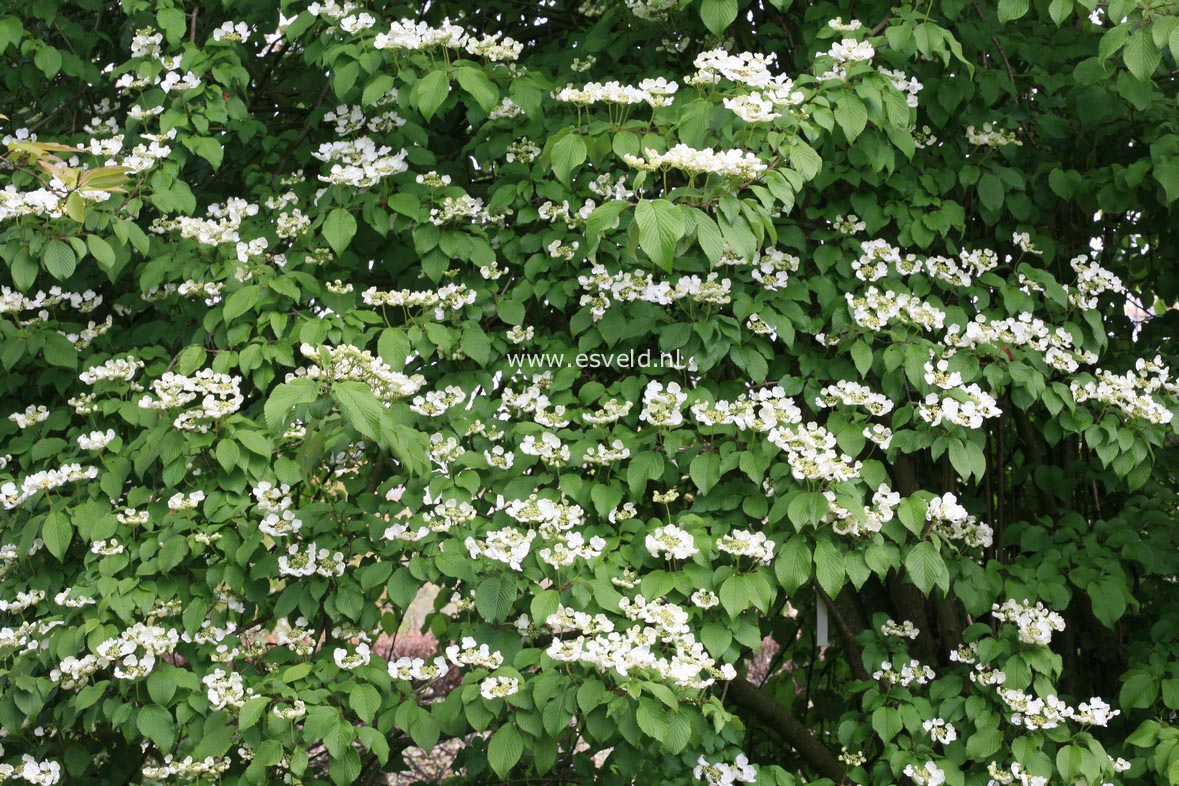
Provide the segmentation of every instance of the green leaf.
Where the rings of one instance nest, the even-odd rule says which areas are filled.
[[[423,116],[429,120],[448,97],[450,90],[449,77],[445,71],[439,70],[428,73],[414,85],[414,97]]]
[[[522,738],[515,726],[506,724],[496,731],[490,739],[487,750],[488,762],[500,778],[504,778],[519,761],[523,753],[524,746]]]
[[[555,143],[551,151],[551,165],[554,174],[561,183],[568,185],[572,171],[586,161],[587,150],[584,140],[577,133],[569,133]]]
[[[702,494],[707,494],[719,480],[721,473],[721,459],[719,454],[715,452],[706,452],[700,454],[693,459],[690,465],[690,476]]]
[[[65,207],[67,215],[74,220],[80,223],[85,222],[86,212],[86,205],[79,191],[73,191],[66,197]]]
[[[182,40],[187,30],[186,18],[184,12],[178,8],[171,7],[162,9],[157,12],[156,17],[160,30],[165,33],[168,43],[174,46]]]
[[[913,584],[924,593],[928,593],[936,583],[948,581],[948,571],[943,559],[936,546],[928,541],[922,541],[914,546],[906,555],[904,559],[904,565]]]
[[[350,212],[342,208],[335,208],[325,219],[322,228],[323,236],[337,255],[341,255],[357,232],[357,222]]]
[[[671,710],[659,702],[644,696],[640,701],[635,718],[641,730],[648,736],[661,742],[666,738],[670,724]]]
[[[223,319],[227,324],[237,317],[246,313],[259,301],[262,291],[262,287],[255,285],[248,285],[230,294],[225,300],[222,310]]]
[[[359,381],[344,381],[335,383],[332,388],[332,394],[352,427],[362,434],[374,440],[378,440],[380,436],[381,422],[385,407],[374,395],[368,385]]]
[[[984,206],[995,212],[1003,206],[1005,188],[1002,181],[995,175],[991,173],[986,173],[981,176],[977,186],[979,197]]]
[[[700,15],[706,27],[715,35],[721,35],[736,18],[738,13],[738,5],[737,0],[702,0],[700,8]]]
[[[862,378],[866,377],[872,366],[873,360],[873,352],[870,346],[864,340],[857,340],[851,347],[851,354],[857,370]]]
[[[835,117],[849,142],[854,142],[865,129],[868,117],[867,108],[858,96],[853,93],[847,93],[840,98],[835,110]]]
[[[176,742],[176,733],[172,717],[166,708],[155,705],[150,705],[140,709],[136,718],[136,725],[140,733],[156,744],[163,753],[171,752]]]
[[[815,573],[820,586],[832,597],[836,596],[846,580],[846,571],[843,554],[830,540],[825,538],[817,541],[815,545],[814,555]]]
[[[59,510],[51,510],[47,515],[42,528],[42,538],[46,547],[58,560],[62,561],[73,537],[74,528],[68,516]]]
[[[990,757],[1001,747],[1003,740],[1003,734],[997,728],[980,728],[967,739],[966,753],[969,757],[977,759],[985,759]]]
[[[1030,4],[1029,0],[999,0],[998,7],[998,18],[1000,22],[1005,23],[1013,20],[1018,19],[1026,14],[1029,8]]]
[[[110,269],[116,262],[116,256],[113,247],[104,239],[96,235],[89,235],[86,240],[87,246],[90,253],[103,269]]]
[[[387,96],[395,87],[395,80],[390,74],[380,74],[371,79],[362,92],[361,102],[363,106],[368,106]]]
[[[812,556],[810,548],[804,538],[799,534],[787,540],[778,551],[775,563],[775,574],[782,588],[789,594],[810,580],[812,565]]]
[[[367,723],[371,722],[382,705],[382,698],[376,688],[368,684],[358,684],[349,695],[349,705],[361,720]]]
[[[481,108],[487,113],[498,104],[500,97],[498,90],[482,70],[465,66],[457,69],[455,73],[456,79],[460,86],[475,99]]]
[[[517,588],[514,578],[507,576],[493,576],[483,580],[476,589],[475,598],[476,609],[482,617],[490,622],[497,622],[506,619],[511,611],[517,595]]]
[[[1165,196],[1165,204],[1169,206],[1179,198],[1179,157],[1165,159],[1156,163],[1152,170],[1153,176],[1163,188]]]
[[[43,44],[37,48],[33,58],[34,64],[48,78],[52,78],[60,71],[62,63],[62,57],[59,51],[50,45]]]
[[[903,724],[900,711],[891,707],[879,707],[873,712],[871,722],[872,728],[885,744],[889,743],[903,728]]]
[[[246,701],[239,710],[238,719],[238,727],[243,730],[247,729],[258,723],[262,717],[270,701],[269,697],[261,696]]]
[[[274,388],[264,407],[264,416],[268,427],[272,433],[280,434],[285,427],[287,418],[292,408],[299,404],[311,403],[317,399],[319,394],[319,384],[313,379],[297,379],[290,382],[280,384]]]
[[[677,243],[684,233],[684,220],[682,212],[677,206],[665,199],[645,200],[639,201],[636,207],[635,218],[638,227],[639,243],[645,253],[663,269],[670,272],[673,266],[675,250]]]
[[[75,270],[77,261],[75,254],[70,245],[60,240],[53,239],[46,244],[42,253],[42,261],[46,270],[56,279],[62,280],[72,275]]]
[[[1161,55],[1148,28],[1143,27],[1129,37],[1123,50],[1123,59],[1128,70],[1138,79],[1145,82],[1151,78],[1161,62]]]

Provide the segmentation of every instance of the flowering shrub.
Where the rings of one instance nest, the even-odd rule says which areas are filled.
[[[0,219],[0,780],[41,784],[364,784],[451,739],[459,783],[971,785],[1179,782],[1179,656],[1173,347],[1166,303],[1179,293],[1171,261],[1179,171],[1172,74],[1178,17],[1127,3],[864,5],[733,0],[587,0],[579,4],[375,4],[52,0],[10,8],[0,21],[5,84]],[[583,358],[659,357],[645,366],[583,363]]]

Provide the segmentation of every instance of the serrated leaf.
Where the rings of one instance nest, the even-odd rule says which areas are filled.
[[[419,110],[428,121],[449,96],[450,88],[449,77],[445,71],[437,70],[427,74],[414,85],[414,94]]]
[[[936,546],[927,540],[915,545],[906,555],[904,559],[904,564],[910,579],[914,585],[924,593],[928,593],[936,583],[948,578],[948,571],[943,559]]]
[[[238,719],[238,727],[243,730],[247,729],[258,723],[264,714],[267,707],[270,701],[269,697],[261,696],[246,701],[239,710]]]
[[[1146,81],[1150,79],[1161,62],[1161,54],[1152,37],[1148,28],[1141,28],[1129,37],[1122,52],[1124,62],[1130,72],[1139,80]]]
[[[796,535],[783,544],[778,551],[775,563],[775,574],[782,588],[789,594],[810,580],[813,561],[811,550],[805,539],[801,535]]]
[[[262,291],[261,287],[254,285],[248,285],[230,294],[225,300],[222,310],[223,319],[227,324],[237,317],[246,313],[259,301]]]
[[[579,134],[569,133],[555,143],[551,151],[551,164],[553,172],[559,181],[567,185],[569,184],[572,171],[586,161],[587,149],[585,143]]]
[[[523,753],[523,741],[517,729],[511,725],[505,725],[496,731],[492,736],[488,745],[488,762],[500,778],[504,778],[519,761]]]
[[[700,15],[706,27],[715,35],[721,35],[736,18],[738,13],[738,5],[737,0],[702,0],[700,8]]]
[[[361,684],[354,687],[349,695],[349,705],[356,714],[366,723],[371,722],[380,708],[382,701],[381,697],[376,688],[368,684]]]
[[[176,741],[176,733],[174,724],[171,714],[163,707],[155,705],[150,705],[140,709],[136,718],[136,725],[140,733],[156,744],[162,752],[167,753],[171,751]]]
[[[325,219],[321,230],[325,239],[338,256],[346,249],[357,231],[357,222],[350,212],[342,208],[335,208]]]
[[[645,200],[638,201],[635,211],[635,218],[638,228],[639,243],[645,253],[663,269],[668,271],[672,269],[676,245],[684,233],[684,220],[682,212],[677,206],[665,199]]]
[[[865,129],[868,117],[867,108],[859,97],[852,93],[847,93],[838,102],[835,109],[835,117],[849,142],[854,142]]]
[[[385,410],[384,406],[375,396],[367,384],[357,381],[344,381],[335,383],[332,388],[332,394],[349,423],[360,433],[374,440],[379,440],[382,415]]]
[[[505,619],[511,611],[517,594],[517,587],[514,579],[507,576],[494,576],[483,580],[476,589],[475,600],[476,609],[482,617],[490,622],[497,622]]]
[[[54,239],[45,244],[42,254],[42,261],[45,268],[55,279],[62,280],[72,275],[76,267],[77,261],[76,255],[70,245],[60,240]]]

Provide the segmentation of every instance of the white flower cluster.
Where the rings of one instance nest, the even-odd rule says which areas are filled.
[[[682,408],[688,397],[677,382],[670,382],[666,386],[652,379],[645,388],[643,398],[643,408],[639,415],[639,419],[655,427],[677,427],[683,424]]]
[[[866,222],[862,221],[856,214],[838,215],[832,222],[832,226],[835,231],[845,235],[853,235],[866,229]]]
[[[258,205],[249,203],[239,198],[232,198],[223,203],[212,203],[206,210],[207,218],[183,216],[157,219],[152,225],[152,231],[160,234],[177,229],[181,237],[195,240],[204,245],[219,245],[225,243],[236,243],[241,240],[239,232],[244,219],[257,215],[259,209]]]
[[[179,430],[206,432],[213,426],[214,422],[238,411],[245,401],[240,389],[241,377],[214,372],[210,369],[201,369],[191,377],[168,371],[151,385],[155,398],[146,394],[139,402],[139,408],[163,410],[184,408],[199,400],[199,404],[182,412],[173,419],[173,426]]]
[[[238,673],[219,668],[202,678],[202,682],[206,687],[206,695],[213,709],[218,710],[229,708],[240,709],[246,701],[252,698],[256,695],[253,689],[244,686],[242,675]]]
[[[1069,298],[1072,303],[1082,309],[1096,309],[1098,305],[1098,297],[1107,291],[1125,295],[1126,290],[1120,278],[1086,255],[1079,255],[1070,260],[1070,264],[1077,276],[1074,288],[1069,290]]]
[[[929,501],[926,513],[926,521],[933,524],[933,530],[950,539],[961,541],[971,548],[986,548],[991,546],[993,541],[993,530],[989,525],[980,522],[958,503],[956,495],[948,492]]]
[[[319,179],[324,182],[361,188],[372,187],[388,176],[404,172],[409,168],[405,161],[408,151],[404,149],[394,154],[390,146],[376,144],[371,138],[365,136],[350,140],[344,140],[322,143],[312,155],[319,160],[331,165],[328,174],[320,175]]]
[[[1013,762],[1008,770],[1001,769],[996,762],[989,762],[987,770],[989,777],[987,786],[1008,786],[1013,783],[1019,786],[1048,786],[1049,778],[1042,776],[1034,776],[1027,772],[1019,762]]]
[[[994,397],[974,383],[956,389],[951,395],[941,396],[936,393],[929,393],[917,409],[918,417],[935,427],[944,422],[971,429],[981,428],[985,419],[999,417],[1002,413]],[[957,399],[953,394],[959,394],[964,400]]]
[[[1072,335],[1062,328],[1053,329],[1041,320],[1026,312],[1014,317],[993,321],[980,313],[963,328],[956,324],[948,327],[942,342],[949,347],[974,349],[981,346],[1000,347],[1022,347],[1043,353],[1045,362],[1057,369],[1071,373],[1077,370],[1079,362],[1093,363],[1098,359],[1094,353],[1077,351]]]
[[[893,402],[882,394],[876,393],[863,384],[848,380],[841,380],[836,383],[822,388],[819,395],[815,400],[816,407],[820,409],[841,404],[848,406],[861,406],[874,416],[884,416],[893,410]]]
[[[995,603],[992,607],[992,615],[1001,622],[1008,622],[1017,626],[1019,641],[1026,643],[1046,646],[1050,643],[1052,632],[1064,631],[1065,623],[1063,617],[1047,608],[1041,601],[1033,605],[1027,600],[1020,602],[1010,599],[1001,605]]]
[[[711,148],[697,149],[681,143],[662,153],[648,147],[641,156],[626,154],[622,156],[624,162],[633,168],[648,172],[663,168],[678,169],[692,175],[706,174],[745,180],[756,179],[768,166],[753,152],[736,149],[718,151]]]
[[[894,320],[930,331],[943,328],[946,316],[944,311],[910,294],[888,290],[882,291],[875,287],[870,287],[863,295],[858,297],[849,292],[845,295],[851,315],[856,324],[880,332]]]
[[[445,20],[437,27],[407,19],[392,22],[389,32],[377,34],[372,45],[377,49],[393,51],[420,51],[435,48],[460,49],[493,62],[512,62],[517,60],[524,45],[498,32],[478,37],[469,33],[462,27]]]
[[[885,524],[892,520],[901,499],[900,494],[893,491],[888,485],[880,485],[873,494],[870,506],[865,506],[862,516],[840,505],[837,501],[837,496],[834,491],[828,489],[823,492],[828,502],[828,510],[823,523],[829,523],[836,534],[858,537],[880,532]]]
[[[732,282],[729,278],[720,279],[716,272],[709,273],[704,279],[697,275],[683,276],[673,285],[666,281],[659,281],[643,270],[624,271],[611,275],[603,265],[595,264],[588,275],[579,276],[578,282],[581,287],[591,293],[581,297],[580,305],[590,307],[595,322],[603,318],[612,301],[627,302],[642,301],[666,306],[685,299],[698,303],[721,305],[730,303]]]
[[[445,651],[447,658],[456,666],[470,666],[492,670],[498,669],[503,663],[503,655],[497,651],[492,651],[486,643],[480,644],[472,637],[464,637],[460,644],[450,644]]]
[[[338,668],[345,670],[352,670],[367,665],[371,660],[371,650],[368,644],[362,641],[354,646],[351,650],[346,647],[338,647],[333,650],[333,659]]]
[[[244,22],[235,23],[231,21],[226,21],[212,32],[212,40],[216,42],[226,41],[231,42],[245,42],[250,36],[250,30],[248,25]]]
[[[729,680],[736,676],[735,668],[727,664],[718,668],[701,643],[697,641],[687,626],[688,613],[678,606],[659,600],[648,600],[640,595],[631,600],[624,597],[620,602],[620,608],[628,619],[642,623],[620,632],[596,618],[564,610],[550,617],[546,624],[557,630],[576,629],[580,634],[575,639],[555,638],[546,651],[549,657],[562,662],[582,662],[604,672],[612,670],[624,678],[633,672],[652,671],[661,679],[683,687],[705,689],[718,679]],[[665,646],[672,649],[670,656],[664,656]]]
[[[912,658],[908,663],[901,666],[898,671],[889,660],[882,662],[879,669],[872,674],[873,679],[904,687],[908,687],[913,684],[926,685],[936,677],[933,669]]]
[[[733,764],[721,761],[715,762],[709,762],[704,756],[700,756],[693,771],[693,777],[698,780],[703,780],[710,786],[731,786],[736,783],[755,783],[758,774],[756,767],[750,764],[746,755],[742,753],[737,755]]]
[[[208,757],[198,760],[189,755],[179,760],[169,754],[164,757],[161,765],[149,765],[142,768],[141,773],[146,778],[167,782],[174,782],[191,780],[198,781],[203,778],[215,779],[228,770],[231,764],[229,757],[216,758]]]
[[[397,400],[415,394],[425,383],[425,378],[420,375],[409,376],[392,370],[383,360],[370,352],[348,344],[342,344],[335,347],[314,347],[308,344],[301,344],[300,353],[313,364],[298,370],[295,374],[319,381],[339,382],[344,381],[359,381],[369,386],[375,396],[387,405]]]
[[[692,535],[685,530],[673,524],[668,524],[656,528],[647,534],[644,543],[646,550],[653,556],[658,557],[665,554],[668,559],[688,559],[699,552]]]
[[[1022,146],[1022,142],[1016,137],[1015,133],[996,128],[989,122],[985,122],[980,130],[973,125],[969,125],[966,130],[966,138],[969,143],[976,146],[997,147],[1011,145]]]
[[[928,733],[934,741],[944,745],[947,745],[955,741],[958,737],[955,727],[950,723],[941,718],[932,718],[923,722],[923,729]]]
[[[406,308],[433,308],[435,319],[440,320],[445,318],[447,310],[460,311],[466,306],[475,303],[477,293],[463,284],[447,284],[437,290],[414,291],[410,290],[382,291],[372,287],[362,293],[362,301],[371,306],[400,306]]]
[[[493,676],[485,679],[480,683],[480,693],[483,698],[489,700],[508,697],[519,692],[520,682],[518,678],[505,676]]]
[[[919,630],[910,620],[904,620],[901,624],[891,619],[887,619],[881,626],[881,634],[887,637],[903,638],[913,640],[919,635]]]
[[[423,396],[414,396],[409,408],[416,413],[428,417],[439,417],[455,406],[464,402],[467,396],[460,386],[448,386],[440,390],[429,391]]]
[[[48,408],[42,405],[30,405],[22,412],[15,412],[9,415],[8,419],[16,424],[21,429],[27,429],[48,419],[50,415]]]
[[[587,106],[594,103],[605,103],[623,105],[630,105],[645,103],[652,107],[669,105],[678,89],[678,84],[660,77],[644,79],[636,86],[622,84],[616,81],[601,83],[588,83],[579,88],[568,86],[552,93],[555,100],[580,106]]]
[[[768,564],[772,562],[774,552],[775,542],[767,539],[763,532],[755,532],[743,530],[735,530],[717,539],[716,545],[719,550],[736,556],[746,556],[761,564]]]
[[[773,292],[785,288],[789,281],[790,274],[797,271],[800,263],[799,257],[787,253],[778,249],[768,247],[754,255],[752,262],[753,267],[751,273],[753,279],[764,287],[766,291]]]
[[[12,481],[0,484],[0,503],[8,510],[14,509],[39,492],[59,488],[67,483],[93,479],[98,477],[99,472],[97,467],[85,467],[75,463],[63,464],[57,469],[38,471],[27,476],[18,484]]]
[[[805,99],[804,94],[796,89],[793,81],[784,75],[773,73],[771,69],[777,54],[764,54],[745,52],[731,54],[722,49],[712,49],[700,53],[694,60],[695,73],[685,79],[686,83],[699,87],[718,85],[724,79],[751,90],[750,96],[757,96],[758,105],[769,104],[776,108],[782,108],[800,105]]]
[[[346,566],[344,555],[340,552],[331,552],[325,548],[317,548],[314,543],[308,543],[305,549],[296,544],[289,545],[286,554],[278,558],[279,574],[287,576],[304,577],[318,575],[328,578],[343,575]]]
[[[903,771],[917,786],[942,786],[946,781],[945,772],[932,761],[918,765],[910,763],[906,765]]]
[[[92,386],[102,381],[111,381],[130,382],[144,366],[143,361],[128,357],[126,358],[112,358],[97,366],[89,368],[79,374],[79,379],[82,383]]]
[[[138,622],[118,636],[101,642],[95,649],[103,667],[112,661],[116,662],[114,674],[117,679],[132,680],[144,677],[153,670],[158,656],[172,654],[181,639],[177,631]]]
[[[1055,728],[1070,720],[1086,725],[1106,726],[1110,720],[1120,714],[1120,710],[1114,710],[1100,698],[1094,697],[1074,709],[1053,694],[1043,698],[1034,697],[1022,691],[999,688],[998,692],[1000,697],[1012,712],[1011,722],[1033,731],[1038,730]]]
[[[1120,409],[1127,417],[1143,419],[1151,423],[1165,425],[1173,420],[1174,414],[1171,408],[1158,402],[1154,396],[1164,392],[1172,399],[1179,394],[1179,385],[1171,381],[1169,367],[1163,364],[1160,356],[1152,360],[1138,359],[1133,370],[1120,375],[1101,369],[1096,371],[1097,380],[1083,381],[1074,380],[1070,384],[1070,390],[1078,403],[1094,400]]]
[[[426,681],[440,679],[450,672],[450,667],[445,658],[440,656],[430,661],[419,658],[402,657],[388,663],[388,672],[393,679],[407,681]]]

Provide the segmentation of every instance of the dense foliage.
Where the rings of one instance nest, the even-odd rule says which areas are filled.
[[[3,133],[0,214],[0,781],[83,784],[377,782],[416,749],[462,739],[455,783],[1007,785],[1179,783],[1179,547],[1172,352],[1179,161],[1175,4],[1055,0],[910,4],[716,0],[614,0],[401,4],[45,0],[8,6],[0,20]]]

